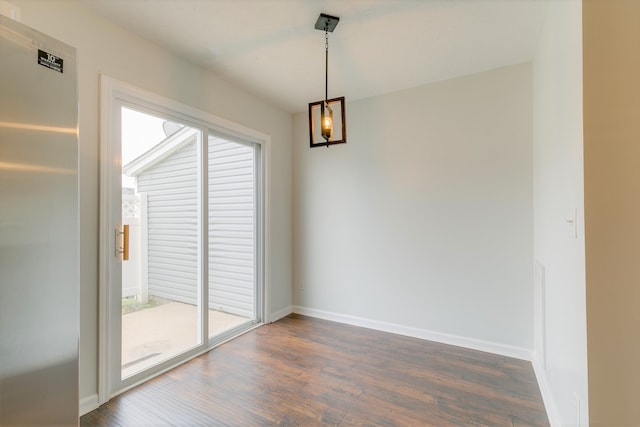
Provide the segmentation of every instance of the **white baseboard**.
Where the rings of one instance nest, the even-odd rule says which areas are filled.
[[[277,311],[272,313],[271,316],[270,320],[271,322],[275,322],[287,316],[293,312],[293,306],[289,306]]]
[[[299,314],[367,328],[446,344],[495,354],[524,360],[531,361],[533,356],[533,351],[529,349],[454,335],[385,322],[331,312],[310,308],[298,306],[293,306],[293,312]]]
[[[98,408],[99,404],[98,395],[94,394],[80,399],[79,408],[80,416],[84,415]]]
[[[555,399],[552,392],[546,375],[546,371],[538,359],[539,358],[533,357],[532,362],[534,371],[543,400],[549,422],[551,427],[562,427],[559,417]]]

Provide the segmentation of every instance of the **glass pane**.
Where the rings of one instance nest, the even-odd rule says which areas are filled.
[[[208,157],[209,257],[208,261],[209,271],[209,338],[218,336],[256,319],[256,178],[255,174],[256,156],[254,147],[212,135],[208,141]]]
[[[166,121],[147,114],[122,108],[122,223],[130,225],[129,260],[122,263],[122,370],[121,375],[123,379],[166,360],[200,344],[199,329],[199,305],[200,297],[198,260],[199,194],[198,142],[201,138],[199,130]]]

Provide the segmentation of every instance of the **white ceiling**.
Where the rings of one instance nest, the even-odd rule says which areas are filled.
[[[334,32],[329,34],[329,97],[345,96],[348,102],[450,78],[526,61],[532,58],[546,11],[546,0],[81,0],[97,12],[127,29],[163,46],[282,108],[292,113],[306,111],[308,103],[324,98],[324,32],[314,29],[315,21],[321,12],[340,17],[340,21]]]

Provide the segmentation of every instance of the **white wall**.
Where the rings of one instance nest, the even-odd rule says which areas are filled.
[[[550,2],[547,19],[541,35],[533,66],[534,96],[534,259],[545,268],[545,297],[544,306],[546,359],[542,348],[536,348],[536,368],[552,423],[563,425],[588,425],[587,358],[585,285],[583,151],[582,114],[582,16],[581,1]],[[576,230],[570,220],[576,220]]]
[[[97,16],[77,2],[56,0],[11,0],[21,11],[22,22],[77,48],[79,69],[80,134],[81,272],[81,302],[80,397],[86,399],[97,393],[97,318],[98,296],[98,251],[99,143],[98,138],[99,74],[104,73],[117,79],[268,134],[272,137],[270,188],[271,192],[270,251],[269,279],[272,287],[271,304],[273,313],[291,306],[291,115],[277,109],[255,97],[234,87],[201,68],[184,61],[165,50],[120,28]]]
[[[534,97],[534,259],[545,268],[546,370],[544,364],[542,348],[536,348],[536,368],[552,423],[563,425],[588,425],[587,361],[586,333],[585,266],[582,103],[582,24],[581,1],[550,2],[547,19],[541,35],[533,66]],[[574,218],[577,211],[576,233],[573,224],[566,221]],[[577,399],[581,401],[579,413]]]
[[[348,144],[309,149],[307,115],[299,114],[294,117],[294,301],[296,309],[356,317],[523,349],[533,349],[532,268],[532,93],[530,64],[521,64],[351,103],[346,106]]]

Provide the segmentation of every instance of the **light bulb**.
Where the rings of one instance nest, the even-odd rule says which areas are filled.
[[[325,103],[324,113],[322,117],[321,132],[323,138],[328,141],[331,139],[333,131],[333,121],[332,117],[333,113],[331,108]]]

